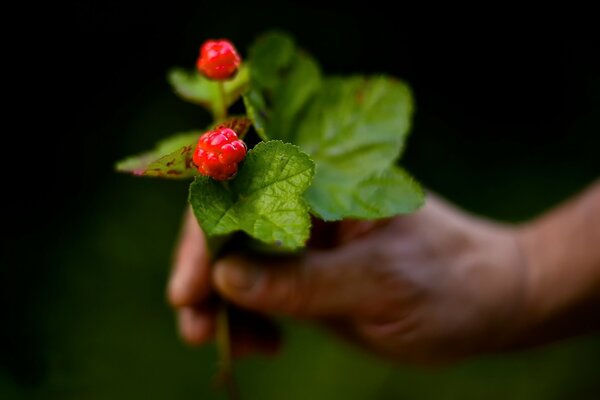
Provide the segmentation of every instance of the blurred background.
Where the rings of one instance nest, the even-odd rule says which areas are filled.
[[[600,43],[584,35],[572,38],[525,24],[523,30],[506,21],[494,25],[483,16],[476,22],[442,21],[374,7],[370,10],[306,5],[300,2],[172,2],[142,6],[77,1],[46,13],[38,9],[27,23],[33,34],[22,51],[32,58],[33,72],[19,76],[32,84],[21,92],[25,113],[18,121],[29,128],[15,136],[24,143],[7,151],[16,158],[22,149],[35,149],[35,154],[10,165],[7,181],[13,186],[3,226],[9,237],[2,241],[1,267],[2,303],[0,399],[222,399],[223,393],[214,391],[210,381],[215,369],[215,348],[188,349],[178,338],[173,315],[165,301],[165,285],[187,191],[187,183],[140,179],[113,173],[113,165],[119,158],[150,148],[158,140],[173,132],[206,126],[210,117],[203,110],[178,99],[166,84],[165,73],[173,65],[193,67],[200,43],[207,38],[229,37],[243,53],[259,33],[276,27],[287,31],[320,61],[327,74],[386,73],[406,80],[414,90],[417,106],[414,127],[402,163],[427,187],[474,213],[509,222],[522,222],[541,213],[584,188],[600,175]],[[245,399],[584,399],[600,397],[600,335],[593,334],[518,353],[486,357],[445,368],[428,369],[389,364],[359,352],[311,326],[282,319],[287,345],[276,359],[253,357],[238,362],[238,375]]]

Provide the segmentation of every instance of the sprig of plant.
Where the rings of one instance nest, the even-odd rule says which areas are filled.
[[[190,187],[189,202],[206,236],[213,255],[218,254],[218,245],[227,241],[234,232],[241,231],[263,244],[262,248],[280,251],[298,251],[304,247],[309,237],[312,216],[329,222],[346,218],[375,219],[413,212],[423,204],[424,196],[419,184],[397,164],[412,122],[413,104],[410,89],[402,81],[385,75],[375,76],[325,77],[312,57],[298,48],[292,38],[277,31],[262,35],[249,49],[247,62],[242,63],[227,45],[224,66],[217,61],[208,62],[210,40],[204,43],[196,71],[172,70],[168,78],[176,93],[185,100],[200,105],[210,112],[214,121],[206,131],[226,128],[235,131],[235,141],[247,134],[256,135],[259,143],[247,151],[246,159],[240,162],[221,148],[221,142],[215,142],[217,158],[223,162],[235,159],[235,166],[218,175],[203,165],[207,141],[200,138],[204,131],[196,130],[179,134],[159,143],[154,150],[117,163],[117,170],[137,175],[176,179],[194,179]],[[231,395],[235,397],[229,349],[226,314],[221,313],[217,335],[222,359],[222,375],[228,383]],[[241,98],[247,114],[227,118],[227,109]]]

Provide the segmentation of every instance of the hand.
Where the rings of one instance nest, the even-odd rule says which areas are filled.
[[[317,224],[310,243],[326,249],[309,249],[301,257],[290,259],[263,259],[232,255],[217,261],[213,267],[209,265],[203,235],[190,211],[187,216],[169,287],[169,300],[179,313],[179,329],[184,339],[193,344],[201,344],[213,338],[214,312],[211,299],[214,291],[241,308],[255,313],[244,313],[244,324],[234,324],[234,348],[238,354],[253,350],[274,351],[279,343],[276,331],[265,315],[285,314],[323,324],[342,336],[386,358],[425,363],[444,362],[499,348],[508,340],[522,302],[524,275],[522,261],[513,228],[468,216],[431,195],[425,206],[415,214],[382,221],[346,221],[336,224]]]

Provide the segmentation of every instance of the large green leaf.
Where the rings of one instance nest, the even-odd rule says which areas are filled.
[[[251,66],[251,89],[243,96],[248,115],[252,119],[256,129],[263,140],[274,139],[289,141],[294,126],[308,102],[320,87],[322,78],[320,69],[316,61],[307,54],[298,50],[290,37],[278,32],[262,35],[249,51],[249,58]]]
[[[212,113],[215,119],[221,119],[227,108],[233,104],[247,90],[249,82],[249,68],[243,63],[233,79],[223,82],[225,102],[220,91],[219,82],[210,80],[201,75],[196,70],[190,71],[179,68],[175,68],[169,71],[168,76],[168,80],[177,94],[185,100],[202,106]]]
[[[158,143],[154,150],[135,156],[130,157],[116,164],[116,171],[130,173],[137,176],[147,176],[174,179],[189,179],[199,174],[192,162],[192,155],[198,139],[203,132],[194,130],[189,132],[181,133],[175,135]],[[215,126],[208,127],[207,130],[218,127],[228,127],[236,131],[239,137],[244,137],[250,126],[250,120],[242,116],[233,116]]]
[[[344,218],[353,218],[372,219],[383,218],[414,211],[422,205],[424,200],[424,194],[418,183],[403,169],[397,167],[393,167],[382,172],[377,172],[372,175],[358,179],[349,178],[348,176],[328,177],[324,174],[317,174],[313,184],[305,194],[314,212],[325,220],[338,220]]]
[[[202,176],[197,177],[191,186],[189,200],[194,212],[204,231],[209,237],[223,235],[240,230],[265,243],[272,244],[288,249],[295,249],[304,245],[309,236],[310,222],[308,207],[302,195],[310,185],[314,174],[314,162],[296,146],[278,141],[261,142],[249,152],[236,177],[232,180],[225,183]]]
[[[413,108],[411,96],[408,87],[399,81],[384,77],[367,78],[355,77],[351,78],[332,78],[327,80],[317,97],[311,104],[307,115],[300,121],[294,141],[316,161],[320,169],[332,169],[351,176],[367,176],[393,164],[398,158],[409,130]]]
[[[308,110],[301,120],[297,120],[297,130],[293,139],[317,163],[317,171],[313,185],[306,196],[313,211],[325,220],[337,220],[345,217],[366,218],[378,218],[415,210],[421,204],[422,194],[419,187],[404,174],[392,169],[402,150],[409,129],[413,109],[411,95],[408,87],[398,80],[381,76],[370,78],[359,77],[345,78],[332,78],[326,81],[316,97],[311,102]]]

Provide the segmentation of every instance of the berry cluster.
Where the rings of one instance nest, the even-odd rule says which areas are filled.
[[[204,42],[201,48],[199,57],[197,61],[197,68],[206,77],[213,80],[226,80],[235,76],[241,63],[241,59],[232,43],[227,40],[208,40]]]
[[[235,131],[229,128],[223,127],[204,133],[200,138],[193,156],[193,162],[198,167],[198,171],[203,175],[211,177],[216,180],[226,180],[233,177],[237,171],[239,162],[245,158],[247,149],[243,141],[239,139]]]

